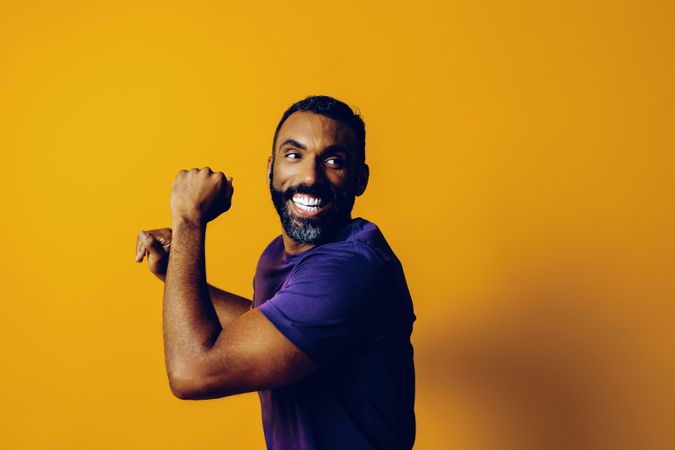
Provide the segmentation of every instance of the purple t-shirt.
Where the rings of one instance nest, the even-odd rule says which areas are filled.
[[[286,254],[281,236],[273,240],[261,255],[254,279],[254,305],[292,342],[317,364],[318,370],[311,375],[287,386],[259,392],[264,432],[268,448],[273,450],[386,449],[411,449],[415,438],[413,349],[409,338],[415,318],[412,302],[401,265],[376,225],[360,217],[352,220],[328,242],[297,254]]]

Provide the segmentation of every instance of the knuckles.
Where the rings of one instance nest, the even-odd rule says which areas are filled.
[[[215,178],[217,182],[221,182],[226,180],[226,176],[223,171],[218,171],[214,172],[209,166],[201,168],[194,168],[187,170],[183,169],[179,170],[173,183],[183,182],[184,178],[195,178],[193,177],[202,178],[204,177],[209,178]]]

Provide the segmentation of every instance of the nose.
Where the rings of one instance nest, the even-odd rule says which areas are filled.
[[[316,158],[310,157],[306,157],[300,174],[300,182],[306,185],[311,186],[322,180],[323,176],[322,168],[320,163],[318,163]]]

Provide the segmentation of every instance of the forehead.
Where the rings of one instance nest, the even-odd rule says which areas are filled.
[[[279,131],[276,143],[277,150],[281,147],[286,140],[290,139],[294,140],[303,145],[308,149],[320,150],[326,147],[334,145],[341,145],[352,151],[356,150],[356,137],[354,132],[349,125],[343,123],[322,115],[304,111],[298,111],[291,114],[283,124]]]

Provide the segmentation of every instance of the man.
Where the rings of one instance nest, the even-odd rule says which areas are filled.
[[[365,129],[362,119],[347,105],[328,96],[314,96],[295,103],[284,114],[276,130],[267,168],[272,200],[281,220],[282,233],[265,248],[255,272],[253,302],[206,283],[204,249],[206,224],[230,208],[233,191],[232,178],[206,168],[179,172],[171,193],[172,228],[140,232],[137,244],[137,262],[147,255],[150,270],[164,281],[164,338],[166,366],[172,393],[182,399],[206,399],[259,390],[266,443],[269,449],[410,449],[415,438],[413,349],[410,342],[414,313],[402,267],[378,228],[368,220],[350,218],[354,200],[366,190],[370,171],[365,161]]]

